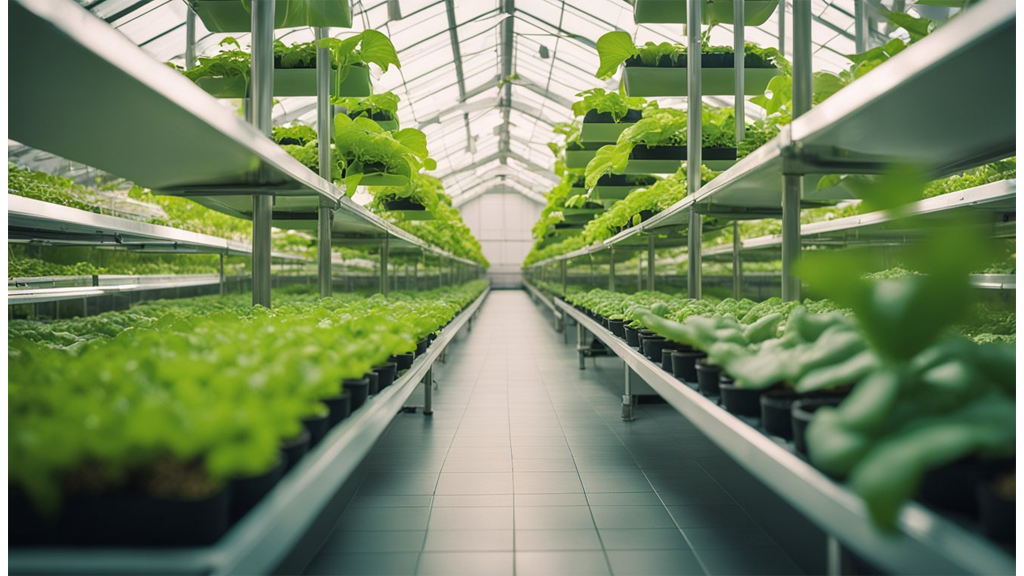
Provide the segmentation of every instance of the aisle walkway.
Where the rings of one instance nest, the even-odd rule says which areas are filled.
[[[639,406],[634,423],[620,421],[622,363],[615,358],[603,358],[579,372],[574,348],[551,329],[550,314],[542,313],[524,292],[492,292],[468,336],[462,335],[450,351],[449,363],[439,371],[434,417],[403,413],[369,457],[371,470],[325,546],[307,569],[308,574],[572,575],[709,574],[798,574],[800,570],[717,482],[715,471],[736,469],[734,464],[672,408],[664,404]]]

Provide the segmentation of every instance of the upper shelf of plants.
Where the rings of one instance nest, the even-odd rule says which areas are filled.
[[[472,240],[461,237],[440,248],[363,208],[349,198],[358,186],[406,186],[421,169],[433,167],[422,132],[373,121],[382,99],[372,100],[368,65],[386,70],[399,62],[388,38],[373,29],[328,42],[332,58],[332,96],[350,111],[335,118],[335,179],[343,188],[321,178],[309,161],[309,150],[291,152],[268,138],[211,96],[244,97],[248,89],[249,54],[230,40],[219,55],[200,59],[200,65],[183,72],[154,61],[133,43],[100,20],[68,0],[49,0],[41,2],[15,2],[11,4],[12,41],[39,58],[12,61],[10,76],[24,87],[12,94],[11,106],[21,111],[10,125],[10,139],[122,177],[160,193],[187,197],[207,207],[232,216],[251,218],[253,193],[274,193],[274,226],[290,229],[315,230],[317,208],[323,200],[335,207],[335,236],[382,240],[391,236],[394,248],[427,249],[439,255],[482,264],[483,258],[459,248]],[[275,95],[315,95],[315,47],[311,42],[287,47],[279,42],[275,46]],[[212,30],[236,30],[240,18],[223,10],[242,10],[244,3],[194,0],[189,4]],[[323,12],[302,16],[330,26],[351,25],[348,2],[317,4]],[[91,86],[69,107],[62,101],[68,85]],[[305,21],[296,25],[285,10],[278,12],[278,26],[315,25]],[[46,62],[46,74],[39,73],[39,62]],[[352,100],[370,100],[369,106]]]

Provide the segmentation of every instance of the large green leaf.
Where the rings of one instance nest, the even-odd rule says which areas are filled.
[[[603,35],[596,41],[596,48],[598,52],[600,64],[595,76],[603,80],[611,78],[617,70],[618,66],[637,53],[636,47],[630,35],[622,31],[613,31]]]

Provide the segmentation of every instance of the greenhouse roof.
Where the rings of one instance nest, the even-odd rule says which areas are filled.
[[[578,91],[592,87],[617,88],[618,77],[604,83],[593,76],[599,64],[594,42],[604,33],[614,30],[627,30],[639,41],[683,41],[682,25],[635,25],[630,2],[622,0],[354,0],[352,29],[331,29],[332,36],[343,37],[361,29],[375,28],[392,38],[403,66],[375,78],[375,92],[391,90],[401,98],[399,114],[404,126],[417,127],[426,133],[431,154],[438,162],[437,172],[457,205],[498,185],[537,199],[554,185],[553,157],[546,144],[552,140],[552,124],[572,120],[570,106]],[[104,19],[158,60],[184,65],[187,6],[183,0],[76,0],[99,17]],[[834,71],[848,67],[844,54],[854,53],[854,0],[813,0],[814,69]],[[315,98],[281,98],[273,111],[276,125],[296,122],[315,126]],[[766,46],[779,44],[778,10],[763,26],[746,28],[746,41]],[[877,4],[901,10],[906,0],[870,0],[869,12],[875,11],[871,42],[877,44],[896,32],[877,15]],[[199,56],[217,53],[226,34],[209,32],[197,18],[195,53]],[[278,29],[276,37],[288,44],[313,40],[312,28]],[[732,26],[720,25],[712,30],[712,44],[732,44]],[[929,17],[944,19],[943,9],[923,7]],[[232,35],[244,46],[248,44],[248,33]],[[709,100],[731,105],[731,98]],[[64,165],[56,170],[73,173]]]

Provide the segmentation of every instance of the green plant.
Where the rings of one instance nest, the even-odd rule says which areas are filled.
[[[601,88],[593,88],[575,94],[580,99],[572,104],[573,115],[577,117],[584,116],[592,110],[598,113],[610,113],[614,122],[620,122],[630,109],[640,109],[646,106],[647,102],[644,98],[627,96],[623,93],[609,92]]]
[[[436,163],[428,154],[425,135],[417,129],[407,128],[390,132],[383,129],[376,122],[364,117],[350,118],[344,114],[335,115],[334,127],[334,138],[336,147],[344,168],[344,180],[347,194],[352,196],[364,173],[371,169],[377,169],[387,173],[411,177],[422,169],[432,170],[436,168]]]
[[[362,98],[332,98],[332,104],[344,106],[350,117],[355,116],[362,116],[371,117],[375,115],[383,114],[390,118],[397,118],[398,105],[400,100],[398,96],[391,92],[385,92]]]
[[[606,80],[612,77],[620,65],[633,58],[639,59],[644,66],[656,66],[662,58],[667,57],[674,63],[686,56],[686,46],[667,42],[658,43],[648,42],[641,46],[636,46],[628,33],[621,31],[613,31],[602,35],[596,43],[600,64],[596,75],[599,79]],[[748,42],[745,46],[745,55],[773,65],[785,71],[791,70],[790,65],[776,48],[762,48]],[[709,35],[702,38],[702,53],[729,54],[733,53],[733,48],[728,46],[711,47],[708,42]]]

